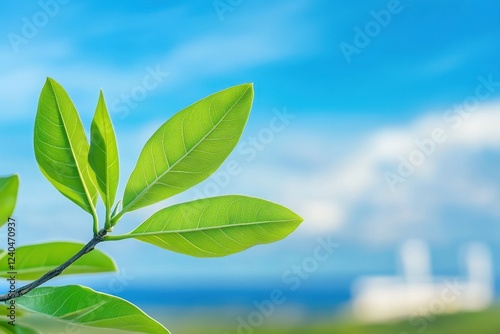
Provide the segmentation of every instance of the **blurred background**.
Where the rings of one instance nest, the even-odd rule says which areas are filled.
[[[43,177],[33,156],[32,134],[38,96],[47,75],[54,78],[68,90],[88,131],[101,87],[104,91],[117,134],[121,159],[121,192],[145,142],[157,127],[182,108],[207,95],[235,84],[254,82],[255,104],[240,144],[217,173],[189,191],[157,205],[128,214],[115,230],[124,234],[161,207],[197,198],[236,193],[266,198],[290,207],[306,219],[300,228],[285,240],[220,259],[198,259],[167,252],[151,245],[132,240],[101,245],[101,249],[116,258],[119,274],[56,279],[52,284],[81,284],[131,300],[176,333],[497,333],[500,328],[497,304],[500,274],[500,60],[500,4],[496,1],[407,0],[369,1],[263,1],[223,0],[188,2],[172,1],[122,1],[118,2],[59,0],[20,1],[4,0],[0,13],[0,175],[18,172],[22,181],[16,214],[19,245],[54,240],[89,241],[92,232],[90,217],[56,191]]]

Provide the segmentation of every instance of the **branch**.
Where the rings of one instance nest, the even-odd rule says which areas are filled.
[[[60,275],[63,271],[81,257],[86,254],[93,250],[98,243],[102,242],[104,237],[107,233],[107,229],[101,229],[81,250],[64,263],[58,267],[48,272],[38,279],[22,287],[16,289],[6,294],[0,295],[0,301],[6,301],[22,296],[26,294],[35,288],[50,280],[55,277]]]

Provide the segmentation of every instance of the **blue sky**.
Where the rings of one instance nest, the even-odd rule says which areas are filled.
[[[499,4],[493,0],[476,3],[459,1],[400,1],[397,12],[348,62],[340,47],[343,42],[356,46],[356,33],[374,24],[374,12],[387,11],[392,1],[246,1],[219,13],[212,2],[104,1],[24,1],[22,6],[12,0],[2,3],[0,34],[0,137],[0,174],[21,173],[22,186],[16,215],[20,223],[19,239],[21,243],[60,239],[87,241],[91,235],[89,218],[50,186],[38,169],[32,153],[32,131],[38,96],[46,76],[54,77],[69,91],[88,129],[100,87],[104,90],[116,128],[122,160],[122,190],[142,146],[154,130],[176,111],[209,94],[232,85],[247,82],[255,83],[255,104],[240,146],[228,159],[241,165],[241,172],[221,187],[213,177],[198,187],[157,206],[129,215],[119,228],[124,233],[162,206],[205,195],[239,193],[263,197],[289,206],[306,218],[302,227],[287,240],[223,259],[199,260],[168,253],[135,241],[105,245],[101,248],[116,257],[119,267],[151,284],[196,282],[200,274],[221,283],[253,281],[263,283],[279,281],[286,269],[310,255],[320,237],[331,235],[341,245],[338,253],[318,270],[318,277],[394,271],[394,251],[406,238],[423,238],[439,249],[452,250],[452,257],[443,258],[435,268],[442,271],[459,267],[453,251],[469,241],[483,241],[495,249],[500,241],[499,179],[496,166],[500,158],[500,119]],[[387,173],[397,174],[401,159],[407,159],[440,128],[445,139],[435,144],[423,163],[392,190],[386,178]],[[264,136],[276,114],[290,114],[281,131],[273,132],[270,139]],[[153,70],[157,75],[155,89],[144,90],[140,87]],[[457,119],[459,105],[476,100],[480,101]],[[41,4],[51,3],[50,16]],[[478,98],[477,86],[483,94]],[[259,149],[252,146],[257,139]]]

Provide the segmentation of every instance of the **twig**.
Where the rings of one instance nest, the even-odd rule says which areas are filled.
[[[38,279],[22,287],[16,289],[6,294],[0,295],[0,301],[6,301],[22,296],[26,294],[35,288],[50,280],[55,277],[59,275],[68,267],[81,257],[86,254],[93,250],[98,243],[102,242],[104,237],[107,233],[107,229],[101,229],[81,250],[64,263],[58,267],[48,272]]]

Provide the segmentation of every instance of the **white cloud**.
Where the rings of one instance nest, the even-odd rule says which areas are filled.
[[[452,137],[452,144],[474,146],[477,148],[485,147],[498,148],[500,145],[500,133],[499,129],[500,123],[500,105],[492,104],[482,109],[465,120],[462,127]]]
[[[445,225],[457,218],[443,212],[447,207],[460,206],[466,210],[482,210],[488,215],[498,215],[500,211],[494,205],[500,197],[499,186],[492,175],[482,175],[478,169],[491,163],[486,157],[478,160],[476,156],[486,150],[496,150],[500,145],[500,103],[483,104],[455,129],[443,120],[441,112],[417,118],[411,125],[381,129],[366,136],[362,144],[352,146],[351,151],[340,158],[331,156],[329,162],[325,162],[325,154],[332,136],[324,133],[322,145],[313,140],[317,147],[311,149],[294,143],[297,137],[307,136],[308,129],[300,130],[298,125],[289,132],[285,140],[280,140],[253,165],[245,166],[244,176],[239,177],[237,186],[241,189],[250,189],[257,194],[269,194],[273,200],[281,201],[305,217],[304,229],[316,234],[331,231],[357,235],[375,242],[395,240],[407,233],[421,233],[423,229],[430,228],[429,233],[436,232],[436,237],[452,237],[454,233],[444,234]],[[397,174],[400,157],[408,159],[411,153],[419,149],[415,141],[425,142],[436,128],[442,128],[447,139],[440,143],[436,143],[433,153],[425,156],[425,162],[420,166],[415,167],[415,172],[392,190],[384,177],[386,170]],[[298,172],[291,166],[284,165],[283,161],[289,162],[291,158],[287,156],[273,160],[275,164],[270,164],[269,156],[281,154],[308,157],[312,152],[322,155],[312,160],[306,171]],[[278,145],[287,146],[289,149],[281,149]],[[317,139],[316,132],[310,135]],[[296,152],[304,149],[308,152]]]

